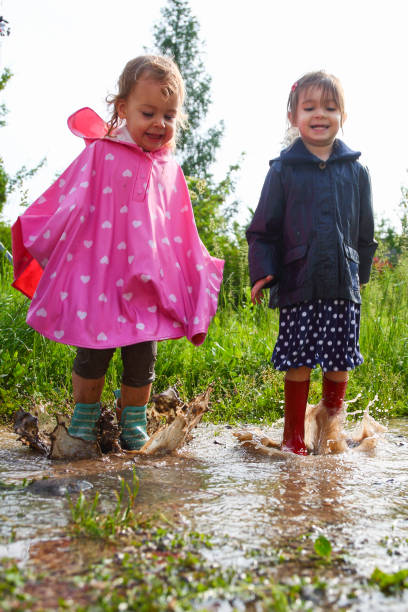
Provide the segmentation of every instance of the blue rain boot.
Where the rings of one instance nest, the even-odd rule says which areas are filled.
[[[139,450],[149,438],[146,429],[147,424],[146,413],[146,406],[126,406],[122,411],[120,419],[120,424],[122,431],[120,439],[122,448],[129,450]]]
[[[96,442],[97,436],[97,422],[100,416],[101,410],[101,405],[99,402],[91,404],[76,403],[74,411],[68,431],[71,436],[80,438],[87,441]]]

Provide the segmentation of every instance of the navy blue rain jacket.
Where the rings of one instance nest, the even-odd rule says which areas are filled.
[[[299,138],[277,158],[271,161],[258,206],[246,234],[249,246],[249,271],[252,285],[258,280],[272,274],[275,279],[265,287],[270,287],[270,308],[320,298],[344,298],[361,304],[360,285],[368,282],[373,258],[377,245],[374,239],[374,225],[370,179],[368,170],[357,161],[361,153],[350,150],[341,140],[335,140],[330,158],[325,162],[311,154]]]

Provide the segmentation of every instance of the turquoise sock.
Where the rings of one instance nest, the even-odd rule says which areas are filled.
[[[95,442],[97,438],[97,422],[100,416],[101,406],[99,402],[91,404],[76,403],[74,411],[68,431],[71,436],[78,437],[84,440]]]
[[[146,412],[146,406],[127,406],[123,409],[120,421],[120,425],[122,429],[121,438],[122,447],[128,450],[139,450],[149,438],[146,429],[147,425]]]

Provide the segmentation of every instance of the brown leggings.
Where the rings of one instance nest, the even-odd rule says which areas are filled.
[[[140,343],[121,347],[121,353],[123,366],[122,383],[130,387],[142,387],[153,382],[155,375],[155,363],[157,355],[157,342],[153,341],[147,341]],[[98,379],[105,376],[107,370],[111,359],[116,349],[98,349],[78,348],[74,362],[73,367],[74,372],[84,379]]]

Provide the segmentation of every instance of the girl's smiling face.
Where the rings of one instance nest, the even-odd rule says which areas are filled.
[[[302,139],[306,147],[313,153],[319,157],[327,157],[330,155],[332,146],[335,138],[345,119],[342,115],[341,111],[334,99],[322,97],[322,89],[318,87],[310,87],[299,92],[299,99],[295,116],[290,113],[288,115],[290,121],[293,126],[298,128]]]
[[[154,152],[170,142],[174,139],[177,118],[179,111],[179,99],[177,94],[166,95],[165,85],[151,77],[146,76],[137,81],[127,98],[119,100],[116,107],[119,117],[126,120],[127,129],[135,142],[145,151]]]

